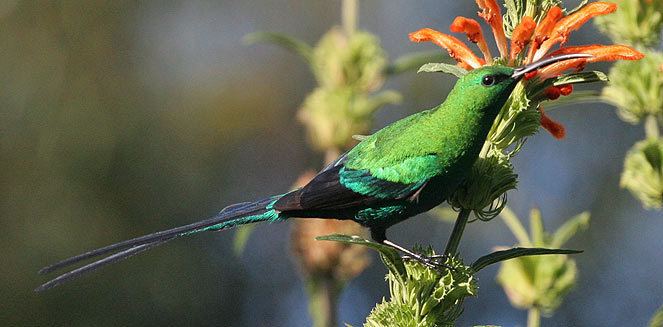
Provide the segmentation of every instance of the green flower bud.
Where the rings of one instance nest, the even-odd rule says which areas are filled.
[[[622,174],[620,183],[622,187],[627,189],[648,208],[661,208],[663,204],[663,138],[650,138],[636,143],[626,155],[624,166],[624,170]]]
[[[526,256],[502,262],[496,278],[498,283],[503,287],[511,303],[515,307],[523,309],[539,309],[545,314],[550,315],[561,303],[565,295],[575,284],[577,277],[577,268],[574,260],[565,255],[548,255],[546,256]],[[531,213],[531,219],[530,224],[532,231],[530,236],[526,235],[518,219],[509,211],[502,216],[521,242],[518,246],[530,246],[548,248],[556,248],[562,245],[579,230],[587,227],[589,220],[589,213],[580,214],[570,219],[552,235],[544,231],[540,212],[534,208]]]
[[[405,281],[390,272],[387,276],[390,290],[390,300],[385,299],[372,310],[365,323],[365,327],[419,326],[423,327],[444,326],[452,326],[462,312],[462,304],[465,297],[470,296],[475,296],[477,292],[477,283],[468,267],[458,260],[450,257],[445,262],[456,270],[448,271],[443,275],[416,262],[406,261],[405,266],[407,276]],[[428,249],[426,255],[433,255],[432,251]]]
[[[663,23],[663,1],[657,0],[613,0],[612,2],[617,3],[620,9],[608,16],[600,16],[595,18],[595,22],[601,31],[607,34],[617,43],[623,43],[646,46],[656,46],[660,39],[659,37]]]
[[[514,172],[512,166],[506,157],[491,156],[485,158],[481,157],[475,162],[469,175],[465,181],[455,192],[449,200],[450,205],[455,208],[461,208],[473,210],[476,216],[482,220],[489,220],[497,216],[506,204],[506,197],[505,192],[515,188],[517,184],[517,176]]]
[[[613,66],[609,74],[610,84],[603,89],[602,97],[618,107],[618,113],[623,120],[632,123],[636,123],[648,115],[663,117],[663,73],[662,69],[663,61],[663,54],[651,51],[644,51],[646,55],[644,59],[636,61],[620,61]]]
[[[349,87],[358,92],[370,92],[379,88],[384,80],[384,71],[388,62],[384,51],[381,47],[378,38],[369,33],[358,31],[349,36],[339,28],[333,28],[323,36],[314,50],[311,64],[313,72],[320,86],[327,88]]]
[[[310,141],[318,150],[339,149],[345,149],[352,141],[352,135],[365,133],[370,128],[373,113],[386,104],[400,101],[400,96],[394,91],[385,91],[373,96],[358,92],[354,89],[349,87],[336,88],[332,89],[319,87],[308,96],[300,109],[298,117],[307,127]]]

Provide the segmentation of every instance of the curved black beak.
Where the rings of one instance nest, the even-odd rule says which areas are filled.
[[[524,66],[515,69],[511,77],[515,79],[520,79],[526,74],[530,72],[534,71],[538,69],[558,62],[572,59],[587,58],[594,57],[589,54],[565,54],[567,55],[562,55],[548,58],[534,62]]]

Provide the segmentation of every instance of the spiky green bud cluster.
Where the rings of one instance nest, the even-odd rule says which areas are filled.
[[[392,326],[396,327],[415,326],[419,327],[452,326],[462,312],[462,304],[465,297],[476,295],[477,284],[469,267],[465,266],[458,260],[449,257],[445,262],[456,270],[447,270],[443,273],[425,267],[417,262],[405,261],[406,276],[400,276],[390,271],[387,277],[389,283],[390,295],[389,301],[385,299],[372,310],[365,323],[364,327],[379,327]],[[430,249],[425,255],[433,255]]]
[[[498,215],[506,203],[506,191],[516,188],[517,180],[517,174],[514,173],[513,168],[508,159],[496,156],[480,157],[474,164],[468,177],[462,185],[457,189],[449,200],[452,207],[457,208],[463,208],[473,210],[477,218],[484,220],[489,220]]]
[[[299,118],[306,125],[311,143],[319,150],[344,149],[351,141],[353,135],[367,132],[372,122],[372,114],[386,104],[400,102],[400,95],[393,91],[385,91],[372,96],[372,92],[380,88],[384,80],[384,73],[387,63],[386,55],[377,38],[370,33],[358,31],[349,35],[339,28],[331,28],[321,39],[312,52],[310,59],[311,68],[319,85],[305,100],[299,112]]]
[[[648,208],[656,208],[660,209],[663,205],[663,138],[649,138],[635,144],[625,157],[624,169],[620,182],[621,186],[627,189]]]
[[[617,43],[624,43],[642,46],[646,46],[655,47],[660,41],[659,35],[663,26],[663,1],[657,0],[612,0],[611,2],[617,3],[620,9],[611,16],[597,17],[595,21],[601,31],[608,35]]]
[[[624,120],[634,124],[639,122],[648,115],[656,116],[663,120],[663,54],[655,51],[645,51],[646,55],[644,59],[637,61],[622,61],[615,64],[612,68],[609,74],[611,83],[603,89],[602,97],[617,106],[620,117]]]
[[[574,260],[564,255],[555,255],[553,256],[526,256],[502,262],[497,277],[497,281],[504,289],[510,301],[514,307],[525,309],[537,308],[545,314],[551,314],[562,302],[564,297],[575,284],[577,277],[577,268]],[[531,213],[530,219],[531,235],[528,236],[513,213],[509,211],[502,213],[505,220],[514,233],[518,238],[520,242],[519,246],[531,246],[549,248],[560,247],[579,230],[586,228],[589,222],[589,213],[583,213],[570,219],[552,235],[544,231],[541,215],[535,208]]]

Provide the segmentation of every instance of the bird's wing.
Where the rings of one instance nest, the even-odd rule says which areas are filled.
[[[368,169],[351,169],[344,165],[346,157],[342,156],[319,173],[305,186],[284,196],[274,204],[274,209],[282,211],[303,210],[341,210],[373,205],[394,200],[407,199],[426,184],[427,178],[410,183],[395,182],[374,176]],[[392,169],[399,170],[399,167],[385,167],[385,169]]]

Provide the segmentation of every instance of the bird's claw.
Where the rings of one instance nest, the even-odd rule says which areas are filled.
[[[419,255],[415,256],[407,255],[403,255],[403,259],[416,261],[420,263],[429,268],[434,269],[438,271],[442,271],[443,269],[456,270],[455,268],[445,263],[446,255],[439,255],[425,256]],[[442,261],[439,260],[442,259]]]

